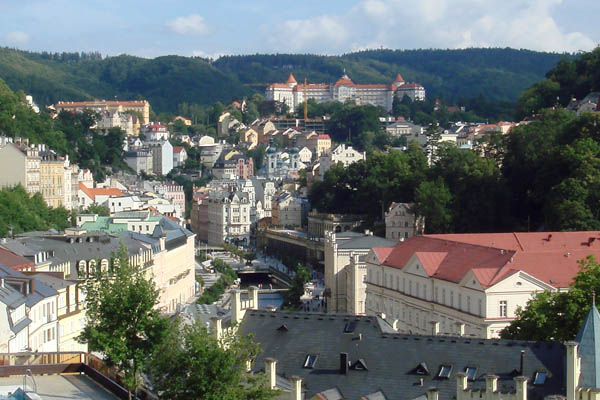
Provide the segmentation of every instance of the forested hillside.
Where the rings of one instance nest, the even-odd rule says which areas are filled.
[[[399,72],[408,80],[424,84],[430,97],[440,97],[451,103],[469,103],[476,97],[494,102],[515,102],[523,90],[544,78],[545,72],[551,69],[564,55],[509,49],[419,50],[372,50],[337,56],[297,55],[266,55],[226,56],[215,61],[177,56],[167,56],[149,59],[124,55],[102,59],[97,53],[33,53],[4,48],[0,52],[0,77],[14,90],[20,90],[33,95],[38,103],[45,105],[61,100],[132,98],[148,99],[156,112],[166,111],[175,112],[179,104],[211,104],[217,101],[226,102],[264,90],[264,84],[285,80],[291,71],[299,81],[305,78],[312,82],[334,82],[345,70],[356,83],[388,83]]]

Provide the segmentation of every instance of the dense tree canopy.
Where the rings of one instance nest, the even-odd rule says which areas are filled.
[[[10,189],[4,189],[0,190],[0,237],[6,237],[8,233],[17,234],[32,231],[43,231],[52,228],[59,230],[63,230],[69,226],[69,212],[63,207],[55,209],[48,207],[41,194],[37,193],[31,196],[20,186]]]
[[[278,392],[267,387],[263,374],[257,375],[246,374],[246,363],[256,358],[260,350],[258,345],[252,342],[251,338],[224,331],[219,341],[212,330],[208,330],[200,323],[185,325],[174,323],[171,327],[169,334],[152,358],[149,369],[153,383],[161,399],[185,400],[190,399],[217,400],[266,400],[274,397]]]

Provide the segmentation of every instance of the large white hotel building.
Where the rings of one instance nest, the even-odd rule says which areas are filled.
[[[352,101],[359,105],[369,104],[382,107],[388,111],[392,109],[393,98],[396,93],[401,99],[406,95],[414,101],[425,101],[425,88],[418,83],[406,83],[399,73],[391,84],[356,84],[345,74],[333,84],[320,83],[316,84],[299,84],[291,73],[285,83],[272,83],[266,89],[266,99],[283,102],[294,110],[306,99],[313,99],[318,102],[337,101],[341,102]]]

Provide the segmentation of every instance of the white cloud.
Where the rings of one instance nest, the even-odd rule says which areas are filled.
[[[338,48],[343,47],[346,41],[350,36],[346,26],[343,24],[343,20],[338,17],[324,16],[319,16],[314,18],[289,20],[285,21],[280,25],[267,31],[263,26],[263,31],[268,32],[269,41],[273,48],[278,51],[287,51],[296,52],[303,51],[310,48],[321,48],[321,51],[333,51]]]
[[[414,1],[404,0],[362,0],[355,6],[342,13],[297,20],[293,19],[275,25],[263,26],[262,31],[271,45],[271,50],[296,52],[341,53],[350,49],[376,48],[382,46],[390,48],[455,48],[481,46],[525,48],[547,51],[567,51],[590,50],[596,46],[594,40],[582,32],[564,30],[558,24],[552,13],[563,0],[530,0],[526,2],[519,0],[425,0]]]
[[[3,42],[8,45],[21,46],[26,45],[30,38],[28,34],[22,31],[13,31],[5,34],[1,36]]]
[[[178,17],[172,20],[167,21],[166,24],[171,30],[178,34],[183,35],[203,35],[208,32],[209,28],[204,19],[201,15],[197,14],[193,14],[183,17]]]
[[[209,58],[215,60],[223,56],[230,55],[230,53],[224,52],[216,52],[208,53],[202,50],[193,50],[192,52],[192,56],[197,57],[205,58]]]

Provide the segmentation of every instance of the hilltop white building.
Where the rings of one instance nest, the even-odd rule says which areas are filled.
[[[391,84],[356,84],[345,74],[333,84],[320,83],[316,84],[299,84],[291,73],[285,83],[272,83],[266,89],[265,95],[266,99],[282,102],[288,105],[293,111],[308,98],[320,102],[337,101],[341,102],[352,101],[359,105],[369,104],[382,107],[388,111],[392,110],[393,99],[395,94],[402,98],[406,95],[414,101],[425,101],[425,88],[418,83],[407,83],[399,73]]]

